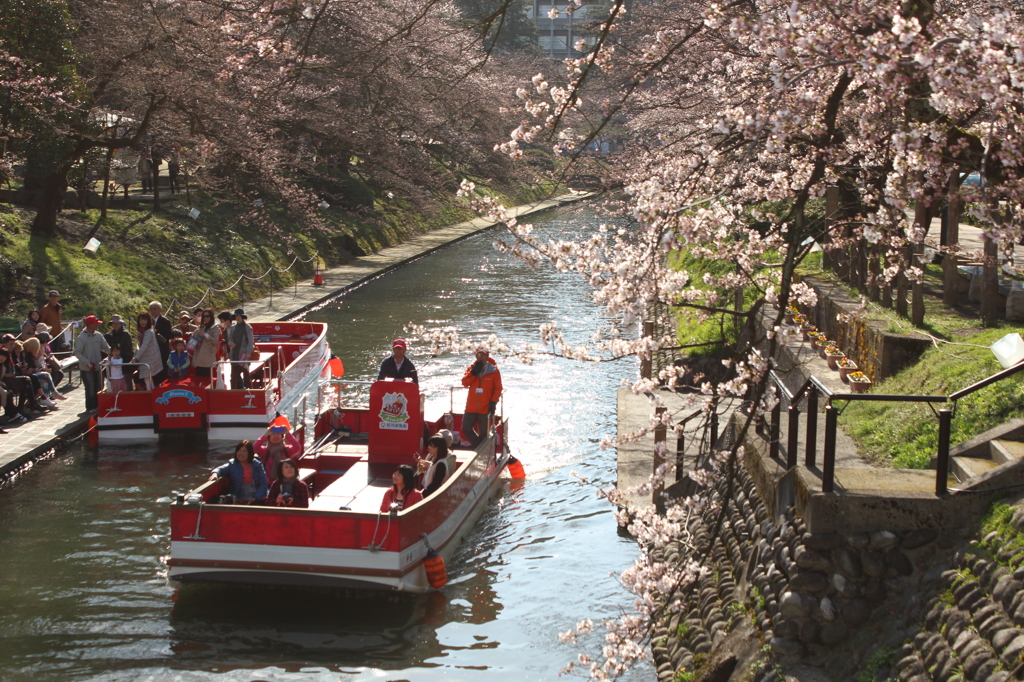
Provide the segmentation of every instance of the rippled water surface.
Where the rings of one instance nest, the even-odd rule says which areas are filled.
[[[105,680],[552,680],[579,649],[559,642],[557,635],[582,619],[612,617],[630,604],[614,576],[635,557],[634,543],[617,535],[611,508],[574,477],[574,471],[604,486],[615,483],[615,453],[598,449],[600,436],[615,432],[615,389],[630,365],[585,366],[559,361],[524,364],[501,359],[512,452],[525,463],[528,481],[505,481],[484,515],[448,564],[449,584],[440,592],[414,597],[213,585],[179,585],[165,578],[169,528],[167,506],[173,492],[190,489],[226,456],[226,449],[178,443],[92,449],[76,444],[0,490],[0,680],[92,679]],[[455,325],[471,337],[494,333],[517,342],[535,341],[540,323],[555,320],[577,341],[585,341],[601,318],[579,276],[531,269],[492,250],[493,233],[468,239],[374,281],[309,316],[329,323],[332,347],[344,361],[348,378],[375,378],[377,366],[406,323]],[[409,356],[417,363],[431,416],[446,408],[469,357],[423,358],[412,343]],[[560,235],[587,229],[596,219],[585,210],[580,215],[553,213],[534,220],[541,234]],[[584,643],[593,654],[601,644],[596,636]],[[631,679],[649,679],[651,671],[640,671]],[[456,393],[457,410],[465,395]]]

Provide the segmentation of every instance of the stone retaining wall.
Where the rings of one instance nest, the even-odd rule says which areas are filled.
[[[693,680],[701,679],[731,656],[732,666],[748,658],[745,677],[724,676],[715,679],[775,680],[778,665],[808,664],[828,669],[833,679],[852,679],[867,658],[883,645],[894,651],[916,632],[914,625],[924,616],[924,608],[907,595],[916,595],[922,582],[936,582],[951,553],[957,536],[930,528],[906,532],[882,530],[871,533],[811,533],[792,509],[774,519],[742,465],[736,476],[735,491],[726,507],[726,518],[717,537],[711,537],[714,515],[711,510],[692,520],[689,527],[707,572],[692,589],[686,608],[666,619],[655,630],[653,649],[660,681],[669,682],[681,672],[698,671]],[[864,628],[873,627],[879,618],[886,618],[892,632],[876,635],[876,641],[864,642]],[[725,503],[726,483],[721,481],[711,497],[719,505]],[[669,550],[669,561],[687,560],[676,546]],[[731,633],[742,630],[744,635],[728,642]],[[750,647],[760,653],[750,660]]]

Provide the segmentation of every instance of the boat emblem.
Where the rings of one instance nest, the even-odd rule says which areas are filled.
[[[407,410],[408,400],[404,394],[400,393],[386,393],[383,398],[383,405],[379,416],[381,420],[379,426],[382,429],[397,430],[408,430],[408,425],[409,415]]]
[[[194,404],[201,401],[203,399],[192,392],[184,389],[175,389],[166,392],[160,397],[156,399],[156,402],[163,405],[167,405],[171,398],[186,398],[189,404]]]

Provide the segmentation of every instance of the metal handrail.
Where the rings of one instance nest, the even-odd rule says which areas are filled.
[[[217,386],[219,373],[216,369],[219,365],[228,364],[239,364],[250,365],[255,362],[261,362],[258,360],[253,360],[219,360],[214,362],[211,366],[211,390],[241,390],[252,391],[252,387],[240,389],[218,389]],[[262,361],[264,372],[263,380],[265,385],[264,389],[268,387],[270,382],[269,371],[270,367],[266,361]]]
[[[822,467],[822,492],[832,493],[834,489],[835,448],[839,410],[831,403],[835,401],[912,402],[929,404],[954,403],[954,409],[933,409],[939,421],[936,468],[936,496],[947,495],[951,424],[955,411],[955,404],[959,399],[1023,370],[1024,363],[1020,363],[949,395],[914,395],[835,393],[812,374],[796,393],[790,392],[776,372],[769,369],[769,378],[788,399],[789,422],[787,452],[787,469],[796,466],[799,431],[799,411],[798,404],[803,397],[807,397],[808,424],[805,441],[806,455],[805,464],[809,469],[815,466],[817,431],[817,405],[819,394],[827,399],[825,410],[825,440]],[[769,455],[774,458],[778,456],[781,414],[781,400],[771,411],[769,439]]]

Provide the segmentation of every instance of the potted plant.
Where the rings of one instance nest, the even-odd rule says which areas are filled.
[[[858,370],[858,364],[849,358],[844,356],[845,357],[838,358],[836,362],[837,367],[840,373],[840,379],[848,383],[848,377],[850,373]]]
[[[838,366],[837,363],[840,358],[845,358],[845,354],[834,344],[829,343],[824,350],[826,359],[830,368],[834,370],[838,370]]]
[[[811,335],[812,333],[816,335],[817,331],[816,327],[805,322],[800,327],[803,337],[803,341],[811,341],[812,339]]]
[[[866,393],[872,382],[863,372],[855,371],[848,375],[849,384],[853,393]]]
[[[795,306],[791,305],[787,306],[785,314],[785,322],[790,325],[794,324],[795,318],[799,313],[798,309]]]

